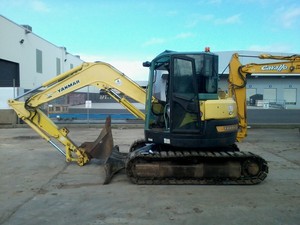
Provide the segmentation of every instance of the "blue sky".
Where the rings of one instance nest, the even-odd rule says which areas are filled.
[[[223,51],[246,50],[294,53],[300,53],[300,0],[148,0],[88,0],[84,1],[76,0],[0,0],[1,5],[0,14],[19,24],[27,24],[33,27],[33,32],[58,46],[65,46],[70,53],[80,55],[83,60],[90,61],[99,60],[109,62],[134,79],[144,80],[144,76],[147,76],[147,70],[141,67],[142,61],[150,60],[165,49],[180,51],[201,51],[208,45],[212,51]]]

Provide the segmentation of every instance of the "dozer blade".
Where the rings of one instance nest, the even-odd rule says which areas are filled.
[[[111,128],[111,117],[107,117],[106,120],[105,126],[100,133],[97,139],[93,142],[85,142],[80,146],[89,157],[98,159],[104,162],[105,166],[104,167],[106,176],[103,184],[109,184],[113,176],[121,170],[125,168],[125,162],[127,157],[126,153],[119,153],[119,147],[113,145],[113,140]]]
[[[105,165],[104,167],[106,176],[104,181],[103,184],[109,184],[112,179],[114,175],[120,171],[125,168],[125,163],[128,156],[128,154],[119,152],[119,150],[118,146],[114,146],[113,149],[112,153],[105,163]]]

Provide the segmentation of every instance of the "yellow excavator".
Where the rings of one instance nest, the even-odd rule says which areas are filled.
[[[129,179],[135,184],[258,184],[266,178],[268,171],[267,162],[261,157],[250,152],[241,152],[234,142],[243,140],[247,133],[246,106],[246,76],[253,73],[286,74],[300,74],[300,55],[282,56],[260,55],[260,59],[272,59],[277,62],[270,63],[242,65],[239,60],[239,54],[234,54],[229,64],[229,85],[227,94],[218,89],[218,56],[208,51],[202,52],[185,52],[165,51],[149,62],[144,62],[142,66],[149,67],[149,77],[147,91],[142,88],[125,75],[109,64],[101,62],[93,63],[85,63],[44,83],[39,87],[24,94],[8,102],[20,118],[65,156],[67,162],[74,161],[82,166],[89,162],[91,158],[97,158],[105,161],[106,178],[104,183],[109,183],[115,173],[124,168]],[[39,109],[40,105],[89,85],[97,87],[105,92],[136,116],[145,120],[145,139],[133,142],[128,153],[119,152],[118,147],[113,145],[110,123],[110,118],[107,118],[106,123],[99,136],[94,142],[86,142],[78,146],[68,137],[68,128],[60,128]],[[145,104],[145,113],[136,108],[131,102],[126,99],[127,96],[138,102]],[[55,139],[66,147],[64,151],[52,140]],[[26,95],[33,95],[24,101],[18,101]],[[123,93],[122,98],[117,92]]]

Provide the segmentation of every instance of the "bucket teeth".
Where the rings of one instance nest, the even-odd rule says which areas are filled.
[[[85,153],[87,153],[90,158],[94,158],[102,160],[107,161],[112,152],[113,146],[113,139],[111,129],[111,117],[107,117],[106,120],[105,126],[100,133],[100,134],[97,139],[93,142],[83,142],[79,148],[83,149]]]

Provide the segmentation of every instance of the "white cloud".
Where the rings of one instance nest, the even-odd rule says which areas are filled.
[[[198,15],[193,15],[188,19],[186,27],[191,28],[196,27],[199,23],[203,21],[205,22],[209,21],[213,21],[215,17],[213,16],[215,15],[209,14],[202,14],[200,15],[196,14]]]
[[[283,10],[282,14],[281,15],[281,19],[282,25],[286,28],[290,28],[298,22],[299,24],[300,16],[300,7],[295,7],[297,8],[291,8]],[[297,27],[296,29],[298,29]]]
[[[39,12],[50,12],[50,7],[44,2],[40,0],[33,0],[35,1],[31,1],[30,4],[33,10]]]
[[[120,59],[116,59],[99,55],[78,54],[83,61],[90,62],[101,61],[110,64],[118,70],[133,80],[138,81],[147,81],[148,79],[148,71],[149,69],[142,66],[143,61],[136,60]]]
[[[178,15],[178,11],[174,10],[169,10],[171,11],[167,11],[166,14],[168,16],[172,17]]]
[[[181,33],[175,36],[175,39],[185,39],[193,36],[194,35],[190,32],[186,32],[188,33]]]
[[[144,43],[143,44],[144,47],[149,46],[155,45],[159,45],[165,43],[165,39],[161,38],[151,38],[151,39],[147,41]]]
[[[236,24],[241,23],[241,21],[240,14],[235,14],[237,15],[233,15],[226,18],[221,18],[215,19],[214,23],[220,25],[225,24]]]
[[[4,2],[1,2],[2,6],[16,8],[15,10],[21,10],[28,9],[32,10],[36,12],[44,13],[46,12],[50,12],[51,10],[48,4],[44,3],[46,2],[42,0],[1,0]]]
[[[106,57],[105,56],[97,55],[83,54],[85,53],[81,54],[79,53],[77,54],[77,53],[73,55],[79,55],[81,59],[85,61],[86,62],[92,62],[105,60]]]
[[[225,18],[219,18],[212,14],[204,14],[202,15],[194,15],[189,19],[187,23],[187,27],[190,28],[196,27],[199,23],[204,22],[210,22],[216,25],[236,24],[238,24],[242,22],[241,19],[241,14],[237,14],[229,16]]]
[[[133,80],[139,80],[144,81],[148,80],[149,68],[145,68],[142,64],[144,62],[140,61],[120,60],[111,60],[113,61],[109,61],[109,63],[122,72]]]
[[[291,51],[291,47],[289,45],[285,44],[278,44],[262,45],[257,45],[255,44],[248,47],[248,50],[252,51],[273,52],[289,52]]]
[[[217,4],[221,4],[222,2],[222,0],[208,0],[208,2],[207,0],[208,4],[214,4],[212,5]]]
[[[194,36],[193,33],[189,32],[183,32],[171,37],[165,38],[153,38],[143,43],[142,46],[144,47],[156,45],[160,45],[171,41],[183,39],[186,39]]]
[[[199,0],[198,3],[200,5],[206,4],[213,5],[218,5],[222,3],[222,0]]]

